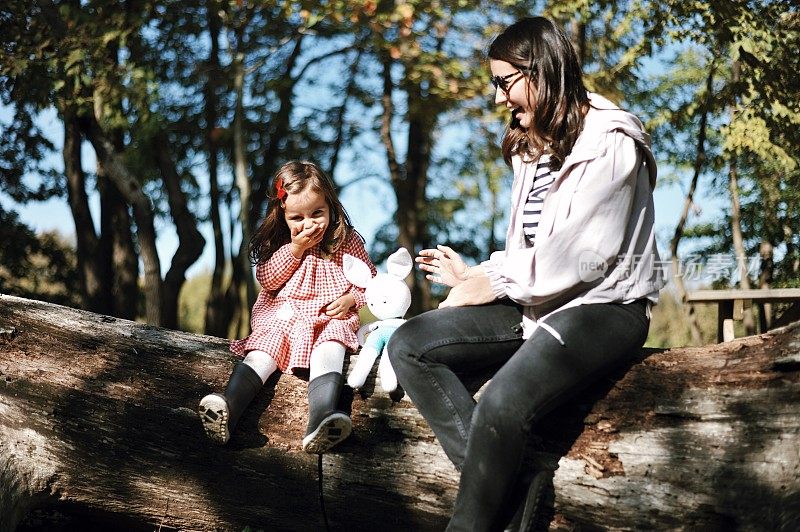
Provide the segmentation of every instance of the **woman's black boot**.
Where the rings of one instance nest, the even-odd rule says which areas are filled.
[[[350,435],[352,426],[350,417],[337,408],[344,379],[341,373],[331,372],[317,377],[309,382],[308,390],[309,418],[307,431],[302,443],[304,452],[321,454],[345,439]]]
[[[554,491],[553,482],[554,472],[558,465],[558,456],[539,453],[537,457],[533,459],[533,468],[524,475],[525,479],[522,486],[525,494],[511,523],[507,526],[506,531],[521,532],[536,532],[548,530],[554,515]]]
[[[248,365],[240,362],[234,368],[224,394],[213,393],[205,396],[199,403],[198,412],[206,434],[211,440],[218,444],[223,445],[228,442],[235,426],[245,409],[264,384],[258,374]]]
[[[521,509],[522,513],[519,526],[517,529],[520,532],[534,532],[545,531],[549,529],[549,524],[553,517],[553,471],[546,469],[535,472],[528,489],[527,494]]]

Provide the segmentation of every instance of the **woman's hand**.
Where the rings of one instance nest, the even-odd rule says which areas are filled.
[[[479,275],[477,276],[468,278],[452,288],[449,293],[446,299],[439,304],[439,308],[480,305],[492,302],[496,299],[490,284],[489,279],[486,275]]]
[[[313,222],[308,223],[291,229],[291,252],[297,258],[302,258],[304,252],[321,242],[325,232],[325,224]]]
[[[415,259],[421,270],[431,273],[425,275],[429,281],[442,284],[453,287],[465,281],[468,277],[468,267],[459,254],[449,247],[438,244],[436,249],[424,249],[419,252],[419,256]]]
[[[355,298],[348,292],[335,300],[326,307],[326,315],[334,319],[344,319],[348,313],[355,305]]]

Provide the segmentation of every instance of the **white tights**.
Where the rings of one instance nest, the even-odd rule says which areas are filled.
[[[270,375],[277,370],[277,364],[273,358],[264,351],[256,350],[250,350],[242,362],[252,368],[258,375],[261,378],[262,384],[266,382]]]
[[[309,382],[317,377],[331,372],[342,373],[345,351],[345,346],[338,342],[332,341],[328,341],[322,343],[312,351],[310,361],[310,367]]]
[[[344,345],[334,341],[328,341],[322,343],[313,350],[311,355],[309,380],[330,372],[342,373],[345,351]],[[264,384],[269,376],[277,370],[277,365],[274,359],[264,351],[250,350],[243,361],[257,373]]]

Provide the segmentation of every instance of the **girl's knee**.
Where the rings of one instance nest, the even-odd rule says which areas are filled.
[[[312,350],[309,367],[309,378],[312,379],[330,372],[342,373],[346,347],[337,341],[326,341],[317,346]]]

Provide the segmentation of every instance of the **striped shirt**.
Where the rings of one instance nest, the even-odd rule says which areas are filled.
[[[549,164],[551,156],[548,153],[540,157],[537,163],[536,171],[531,189],[528,195],[524,206],[522,219],[523,223],[523,231],[526,240],[530,247],[534,245],[536,234],[541,217],[543,203],[548,191],[555,179],[555,175],[550,171]]]

